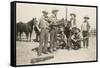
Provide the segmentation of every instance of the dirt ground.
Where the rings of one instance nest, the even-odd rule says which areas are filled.
[[[53,53],[52,54],[50,53],[46,55],[42,55],[45,56],[52,55],[55,57],[46,61],[43,61],[36,63],[35,64],[54,63],[69,62],[85,61],[91,61],[96,60],[96,37],[94,36],[90,36],[89,39],[89,47],[87,48],[81,48],[78,50],[74,50],[60,49]],[[36,51],[32,51],[32,49],[38,47],[39,43],[33,41],[29,42],[21,41],[16,41],[16,61],[17,65],[28,65],[33,64],[29,62],[31,62],[31,59],[36,58],[38,57]],[[31,38],[34,39],[34,37]],[[82,47],[84,46],[82,45],[81,45]]]

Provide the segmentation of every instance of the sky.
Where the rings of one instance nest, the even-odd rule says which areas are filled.
[[[48,15],[49,17],[52,13],[50,12],[55,9],[58,9],[59,11],[57,15],[57,18],[60,19],[65,18],[66,16],[66,8],[67,10],[67,15],[68,21],[70,18],[70,13],[75,13],[77,15],[76,18],[77,27],[81,28],[80,27],[81,25],[84,20],[83,17],[86,16],[90,17],[89,21],[91,28],[96,28],[96,8],[90,7],[83,7],[73,6],[69,6],[55,5],[51,5],[37,4],[22,3],[17,3],[16,10],[16,22],[18,23],[20,21],[24,22],[25,23],[26,23],[31,20],[31,19],[35,17],[35,19],[36,17],[38,21],[40,17],[41,17],[42,13],[43,10],[47,11],[49,14]]]

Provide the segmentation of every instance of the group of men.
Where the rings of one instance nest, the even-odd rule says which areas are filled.
[[[41,17],[39,21],[40,35],[40,42],[38,50],[38,55],[40,56],[42,53],[47,54],[48,48],[48,43],[49,33],[50,31],[50,52],[53,53],[51,52],[56,51],[56,32],[57,34],[56,26],[57,22],[56,24],[57,20],[57,15],[56,17],[58,10],[54,10],[53,9],[52,14],[49,18],[48,16],[48,12],[44,11],[42,11],[43,15]]]
[[[64,32],[62,31],[60,32],[59,37],[62,37],[62,39],[60,39],[56,36],[58,36],[57,21],[58,21],[57,17],[57,13],[60,11],[56,10],[52,10],[51,14],[52,12],[52,14],[49,18],[48,16],[48,12],[46,11],[42,11],[43,15],[41,17],[39,21],[39,25],[38,28],[39,26],[38,33],[37,35],[36,33],[36,37],[37,39],[39,35],[39,41],[38,54],[37,52],[38,56],[40,56],[43,54],[41,53],[48,54],[48,40],[50,36],[50,39],[49,52],[52,53],[57,50],[57,46],[61,43],[57,43],[59,42],[59,40],[65,43],[62,43],[66,45],[68,43],[66,39],[65,38]],[[83,42],[84,48],[85,46],[88,47],[88,37],[90,26],[88,21],[89,17],[84,17],[84,21],[81,26],[81,31],[83,34]],[[81,45],[78,43],[80,40],[80,38],[79,34],[80,30],[78,30],[69,38],[71,39],[71,43],[76,46],[77,45]],[[72,31],[73,27],[76,27],[76,15],[73,13],[69,14],[71,15],[71,20],[70,18],[71,26],[70,28]]]

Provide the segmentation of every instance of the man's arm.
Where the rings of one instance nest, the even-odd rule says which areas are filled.
[[[76,41],[74,38],[76,37],[73,35],[72,34],[71,38],[75,43]]]
[[[87,22],[88,32],[90,30],[90,26],[89,22]]]
[[[81,25],[81,33],[83,30],[83,22]]]
[[[39,20],[39,25],[38,25],[40,29],[44,28],[43,23],[43,19],[45,18],[41,17]]]

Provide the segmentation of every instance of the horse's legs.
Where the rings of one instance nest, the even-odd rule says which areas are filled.
[[[32,32],[30,32],[30,40],[31,42],[31,38]]]
[[[19,34],[20,38],[21,41],[21,31]]]
[[[30,34],[26,33],[26,36],[28,42],[28,35]]]
[[[18,40],[18,32],[16,32],[16,40]]]

